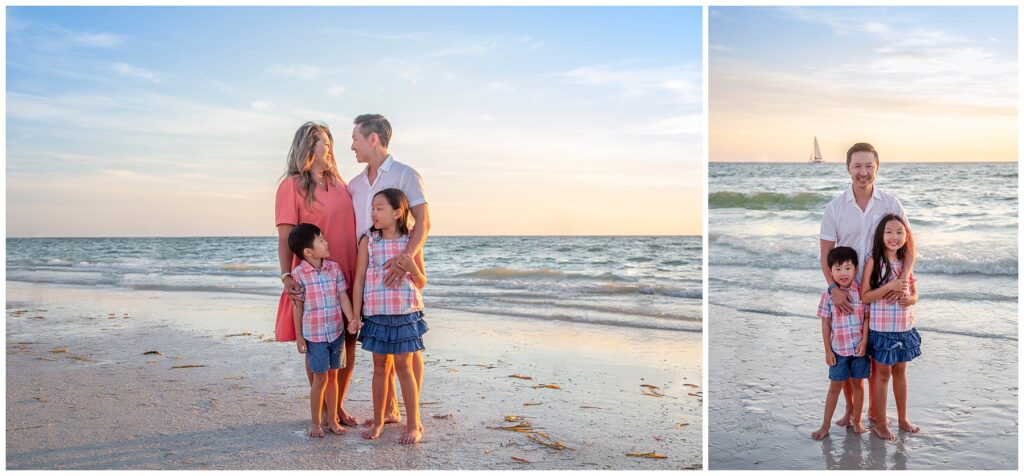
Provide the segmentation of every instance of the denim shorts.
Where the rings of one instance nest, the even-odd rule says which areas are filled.
[[[870,361],[867,355],[858,357],[854,356],[842,356],[835,353],[836,364],[829,367],[829,379],[835,381],[844,381],[850,378],[855,378],[860,379],[870,377]]]
[[[313,373],[325,373],[330,369],[339,369],[343,366],[345,350],[344,351],[345,335],[344,333],[332,342],[306,342],[307,347],[306,358]]]

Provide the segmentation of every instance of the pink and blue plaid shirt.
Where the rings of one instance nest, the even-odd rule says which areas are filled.
[[[384,265],[387,261],[396,257],[404,251],[409,241],[408,235],[395,240],[386,240],[373,233],[366,234],[369,240],[368,247],[368,262],[364,286],[362,316],[397,315],[403,315],[424,309],[420,289],[413,284],[409,275],[397,289],[388,288],[383,284],[386,273]]]
[[[339,293],[347,290],[347,285],[339,266],[336,262],[324,259],[319,270],[304,260],[292,270],[292,276],[303,288],[303,297],[302,334],[305,340],[311,342],[332,342],[342,335],[344,329],[340,302],[338,297]]]
[[[915,327],[916,321],[914,306],[904,307],[896,300],[887,300],[883,298],[870,303],[870,329],[879,332],[903,332],[908,331]],[[900,277],[903,271],[903,262],[898,260],[891,263],[893,272],[891,276],[890,281],[896,277]],[[910,279],[911,284],[916,283],[916,278],[911,274]]]
[[[862,339],[864,314],[863,310],[864,306],[860,299],[858,283],[854,283],[846,290],[849,294],[850,303],[853,308],[853,313],[849,314],[844,313],[833,305],[831,295],[829,291],[824,291],[818,306],[817,314],[820,318],[830,320],[831,334],[831,346],[834,353],[841,356],[853,356]]]

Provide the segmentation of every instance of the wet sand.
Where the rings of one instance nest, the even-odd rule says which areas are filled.
[[[829,437],[817,442],[809,436],[821,423],[828,382],[819,321],[809,313],[810,318],[751,313],[713,304],[709,306],[709,469],[1018,469],[1018,354],[1016,336],[1011,339],[982,338],[948,333],[922,332],[923,355],[908,366],[910,420],[921,427],[920,434],[897,433],[897,442],[885,442],[869,433],[859,435],[833,425]],[[896,414],[890,387],[888,415],[895,420]],[[842,399],[833,421],[842,415]],[[772,299],[770,290],[763,298]]]
[[[344,435],[311,440],[304,433],[308,417],[308,388],[301,358],[292,344],[271,342],[275,299],[246,295],[123,290],[7,282],[7,469],[624,469],[669,470],[701,467],[701,342],[699,333],[669,332],[491,316],[428,308],[422,413],[426,437],[413,447],[396,443],[402,426],[389,424],[379,441],[364,441],[354,428]],[[360,350],[347,402],[348,411],[360,419],[370,416],[370,354]],[[488,428],[512,425],[504,417],[517,416],[567,449],[552,449],[527,438],[531,435]],[[652,452],[668,457],[657,459],[625,455]],[[533,386],[554,383],[560,390]],[[534,380],[510,378],[514,374],[529,376]]]

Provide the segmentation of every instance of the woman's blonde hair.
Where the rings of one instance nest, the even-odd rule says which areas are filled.
[[[305,198],[307,208],[310,208],[316,199],[315,195],[317,184],[312,175],[312,167],[314,163],[313,150],[317,143],[319,131],[325,133],[330,141],[327,158],[327,168],[324,172],[325,179],[329,179],[341,184],[341,180],[334,157],[333,148],[333,137],[327,125],[321,122],[310,121],[304,124],[296,131],[288,153],[287,162],[286,178],[298,177],[298,187],[301,193]]]

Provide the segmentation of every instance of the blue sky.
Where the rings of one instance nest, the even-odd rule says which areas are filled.
[[[826,160],[845,160],[844,152],[854,142],[869,141],[893,161],[1017,161],[1018,19],[1016,7],[710,7],[709,12],[709,127],[710,161],[804,161],[811,152],[813,137],[818,136]]]
[[[272,235],[273,195],[293,132],[304,120],[322,120],[331,125],[341,174],[347,179],[361,171],[348,148],[352,117],[368,111],[386,114],[396,130],[391,149],[396,158],[416,167],[426,179],[437,234],[700,234],[702,194],[701,10],[693,7],[629,8],[603,7],[543,8],[454,7],[150,8],[7,7],[7,236],[230,235]],[[663,197],[668,214],[649,204],[649,196]]]

